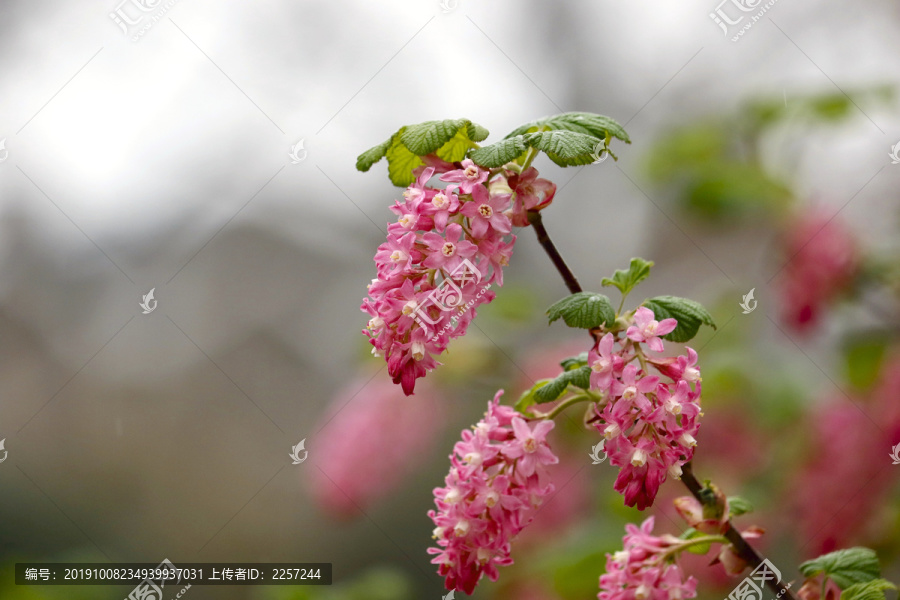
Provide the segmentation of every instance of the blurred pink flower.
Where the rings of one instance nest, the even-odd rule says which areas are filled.
[[[849,399],[842,396],[833,399],[812,418],[814,441],[809,458],[790,494],[796,500],[797,524],[804,539],[811,539],[807,547],[813,556],[864,541],[867,533],[866,526],[874,521],[896,476],[889,455],[892,446],[900,441],[900,358],[885,363],[880,381],[868,395],[869,402],[859,397]]]
[[[782,310],[782,320],[794,330],[804,332],[816,325],[821,316],[822,309],[849,287],[860,267],[860,255],[857,243],[851,231],[835,218],[816,212],[801,216],[790,227],[784,250],[786,256],[789,260],[782,275],[780,286],[783,305]]]
[[[421,393],[414,398],[407,397],[400,388],[377,375],[367,383],[365,379],[358,379],[341,390],[335,397],[322,422],[325,426],[307,444],[310,455],[309,473],[314,500],[323,510],[339,518],[353,518],[393,491],[412,473],[417,469],[432,450],[442,426],[442,403],[436,399],[433,390],[427,385],[421,386]]]

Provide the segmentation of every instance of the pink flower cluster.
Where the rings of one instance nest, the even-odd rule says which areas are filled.
[[[674,562],[673,548],[685,543],[672,535],[656,536],[652,534],[654,518],[650,516],[640,527],[630,524],[626,525],[626,534],[623,539],[624,549],[613,554],[607,554],[606,573],[600,577],[599,585],[601,590],[597,597],[601,600],[685,600],[696,596],[697,580],[693,577],[686,578],[680,566]]]
[[[372,354],[385,357],[393,381],[400,384],[407,395],[413,394],[416,380],[438,365],[435,357],[446,349],[450,339],[464,335],[479,306],[494,299],[491,284],[503,285],[502,268],[508,264],[516,238],[511,233],[513,211],[510,207],[513,191],[502,176],[488,182],[489,173],[466,158],[456,170],[450,163],[437,161],[416,171],[417,179],[404,193],[404,200],[391,208],[399,219],[388,227],[387,241],[376,252],[377,277],[368,288],[369,297],[364,300],[361,309],[372,317],[365,332],[374,348]],[[439,179],[447,185],[442,188],[428,185],[438,169],[442,171]],[[533,194],[534,181],[526,185]]]
[[[434,536],[439,547],[429,548],[428,553],[436,555],[431,563],[439,565],[438,573],[444,577],[447,589],[463,591],[470,595],[482,576],[486,575],[494,582],[498,576],[497,567],[512,564],[510,542],[531,520],[543,501],[555,488],[547,479],[545,467],[559,462],[546,441],[546,435],[554,426],[553,421],[541,421],[532,427],[511,407],[499,405],[502,389],[489,404],[484,418],[470,431],[462,431],[462,441],[456,443],[451,459],[451,469],[445,480],[445,487],[433,490],[438,511],[431,510],[428,514],[435,524]]]
[[[669,476],[680,478],[683,464],[691,459],[699,428],[701,381],[696,352],[688,347],[686,355],[675,357],[646,357],[642,344],[654,352],[663,352],[664,344],[660,337],[674,330],[677,325],[675,319],[655,320],[653,311],[641,306],[634,315],[634,324],[627,329],[625,339],[619,341],[614,333],[607,333],[589,353],[588,363],[592,369],[591,389],[602,394],[604,398],[598,405],[596,427],[605,437],[604,449],[613,465],[622,468],[613,487],[624,495],[625,504],[643,510],[652,504],[661,484]],[[667,381],[645,371],[652,365]]]
[[[817,213],[812,213],[796,220],[792,225],[785,245],[785,252],[789,259],[779,286],[783,300],[782,319],[797,332],[807,332],[818,323],[825,308],[850,287],[861,266],[861,258],[858,244],[852,232],[839,220]]]
[[[443,404],[434,390],[427,386],[421,392],[422,398],[410,399],[388,380],[380,377],[371,378],[355,378],[334,397],[318,428],[319,432],[311,442],[314,449],[310,457],[316,468],[304,470],[310,479],[310,488],[314,499],[321,509],[338,518],[347,519],[361,516],[371,505],[395,492],[422,464],[434,447],[444,424]]]

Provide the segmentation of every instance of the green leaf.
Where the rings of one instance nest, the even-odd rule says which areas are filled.
[[[612,325],[615,321],[616,315],[608,297],[602,294],[591,292],[578,292],[559,301],[552,305],[547,311],[550,324],[561,317],[568,326],[576,328],[592,329],[603,324]]]
[[[573,385],[585,389],[590,388],[590,377],[591,371],[590,367],[584,366],[576,369],[564,372],[535,391],[535,397],[536,403],[544,403],[551,402],[557,399],[565,392],[569,385]]]
[[[366,172],[376,163],[382,159],[385,155],[393,140],[389,139],[384,142],[360,154],[357,160],[356,167],[359,171]]]
[[[572,131],[589,135],[604,140],[613,137],[617,138],[627,143],[631,143],[630,139],[622,126],[615,120],[600,114],[581,112],[569,112],[543,118],[520,126],[505,137],[507,138],[539,131],[550,131],[557,130]]]
[[[400,140],[414,155],[423,156],[436,152],[459,134],[468,144],[485,139],[488,134],[487,130],[467,119],[449,119],[440,121],[429,121],[414,125],[406,126],[400,136]]]
[[[588,134],[565,130],[555,130],[553,131],[541,131],[524,135],[524,140],[527,145],[544,152],[556,164],[563,167],[592,164],[597,158],[595,151],[598,144],[605,141]]]
[[[884,600],[886,596],[885,591],[889,589],[898,589],[894,584],[884,579],[876,579],[865,583],[860,583],[852,585],[843,590],[840,596],[841,600]]]
[[[469,157],[474,162],[479,165],[486,168],[496,168],[515,160],[521,156],[528,150],[523,136],[516,136],[477,149],[470,152]]]
[[[623,296],[627,295],[636,285],[648,277],[651,269],[655,264],[651,261],[647,261],[639,257],[631,258],[630,266],[628,270],[616,270],[612,278],[603,278],[601,282],[603,286],[614,286],[618,288]]]
[[[413,174],[413,170],[418,167],[424,165],[424,161],[417,155],[412,152],[400,142],[401,133],[405,130],[401,129],[394,137],[391,145],[387,150],[386,155],[388,162],[388,170],[390,179],[393,184],[400,187],[404,187],[408,186],[414,182],[416,178]]]
[[[483,140],[488,136],[488,130],[466,119],[451,119],[440,121],[432,121],[402,127],[386,141],[362,153],[357,159],[357,169],[365,172],[384,157],[388,160],[389,176],[393,184],[404,188],[416,180],[411,171],[425,163],[420,157],[433,154],[446,161],[453,162],[462,160],[470,149],[477,147],[476,142]]]
[[[525,391],[514,405],[514,409],[519,412],[525,414],[530,407],[538,403],[536,396],[537,391],[550,382],[554,380],[551,379],[542,379],[537,382],[529,389]]]
[[[856,584],[867,583],[879,579],[881,575],[880,565],[876,554],[873,550],[862,547],[855,547],[826,554],[801,564],[799,569],[804,576],[811,577],[822,574],[831,579],[843,590]]]
[[[734,517],[749,513],[753,511],[754,507],[750,501],[742,497],[736,496],[727,498],[730,511],[730,516]]]
[[[671,296],[659,296],[645,301],[643,305],[653,311],[656,320],[661,321],[667,318],[675,318],[678,322],[676,329],[662,338],[678,343],[684,343],[695,337],[701,325],[707,325],[716,328],[713,318],[701,304],[689,299]]]
[[[694,554],[704,555],[708,553],[712,543],[702,543],[691,546],[686,550]],[[707,535],[691,527],[690,527],[679,536],[679,539],[688,540],[707,536]]]
[[[560,362],[560,364],[566,372],[567,371],[586,365],[588,360],[588,352],[583,352],[579,354],[579,355],[567,358]]]

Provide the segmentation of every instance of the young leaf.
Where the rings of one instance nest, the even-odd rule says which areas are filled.
[[[691,546],[686,550],[694,554],[704,555],[708,553],[710,549],[711,543],[703,543]],[[707,535],[691,527],[690,527],[682,533],[678,538],[685,540],[690,540]]]
[[[390,146],[386,152],[388,163],[389,178],[394,185],[400,187],[405,187],[413,183],[416,179],[413,173],[414,169],[424,164],[424,161],[417,155],[411,152],[400,140],[403,128],[394,137]]]
[[[569,112],[543,118],[520,126],[506,136],[507,139],[518,135],[540,131],[564,130],[587,134],[602,140],[611,137],[617,138],[627,143],[631,143],[629,137],[622,126],[613,119],[599,114],[583,112]]]
[[[537,391],[553,380],[551,379],[542,379],[537,382],[529,389],[522,393],[522,394],[514,406],[514,409],[519,412],[525,414],[530,407],[538,403],[536,396]]]
[[[628,294],[636,285],[648,277],[651,269],[655,264],[651,261],[647,261],[641,258],[637,257],[631,259],[629,270],[616,270],[612,278],[603,278],[601,282],[603,286],[614,286],[618,288],[623,296]]]
[[[852,585],[843,590],[840,596],[841,600],[884,600],[886,596],[885,591],[889,589],[898,589],[894,584],[884,579],[876,579],[865,583],[860,583]]]
[[[576,328],[591,329],[603,324],[612,325],[615,321],[616,315],[608,297],[602,294],[591,292],[578,292],[559,301],[552,305],[547,311],[550,324],[561,317],[568,326]]]
[[[588,134],[573,131],[561,130],[543,131],[526,134],[523,139],[527,145],[544,152],[556,164],[563,167],[592,164],[596,159],[595,149],[602,140]]]
[[[801,564],[799,570],[805,577],[812,577],[821,573],[833,580],[843,591],[856,584],[867,583],[879,579],[881,575],[880,565],[876,554],[873,550],[862,547],[855,547],[826,554]]]
[[[474,150],[469,153],[469,158],[479,165],[486,168],[496,168],[515,160],[526,152],[527,148],[523,136],[515,136]]]
[[[707,325],[717,329],[712,317],[704,307],[695,301],[683,298],[671,296],[659,296],[645,301],[642,305],[652,310],[656,320],[660,321],[667,318],[675,318],[678,322],[676,329],[662,338],[678,343],[684,343],[695,337],[701,325]]]
[[[393,139],[389,139],[384,142],[360,154],[357,159],[356,168],[360,171],[365,172],[369,170],[372,166],[383,158],[388,149],[391,145]]]
[[[730,516],[733,517],[738,516],[752,512],[754,508],[752,504],[747,499],[737,496],[727,498],[730,511]]]
[[[557,399],[565,392],[569,385],[573,385],[585,389],[590,388],[590,377],[591,371],[590,367],[584,366],[576,369],[564,372],[535,391],[535,397],[536,403],[544,403],[551,402]]]
[[[588,360],[588,352],[583,352],[579,354],[579,355],[567,358],[560,362],[560,364],[566,372],[567,371],[586,365]]]

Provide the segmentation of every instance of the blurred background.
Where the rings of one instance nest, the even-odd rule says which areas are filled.
[[[898,243],[900,6],[887,0],[847,3],[784,0],[737,37],[754,14],[714,0],[555,3],[457,0],[411,2],[140,0],[88,2],[3,0],[0,34],[0,433],[9,456],[0,466],[0,599],[119,599],[127,587],[15,587],[12,568],[16,561],[333,562],[333,588],[193,587],[186,597],[265,600],[438,599],[445,591],[429,560],[431,489],[442,484],[453,443],[501,387],[512,400],[537,379],[555,375],[560,359],[587,349],[578,333],[545,324],[544,309],[567,292],[529,230],[521,231],[504,287],[412,399],[397,392],[360,332],[368,318],[358,310],[398,190],[390,185],[383,162],[364,175],[354,169],[355,157],[406,123],[465,116],[489,128],[492,142],[525,121],[571,109],[607,114],[625,125],[634,144],[613,147],[620,160],[562,170],[541,157],[535,165],[560,188],[544,222],[586,290],[638,255],[657,263],[639,294],[688,296],[708,305],[720,327],[693,340],[703,368],[705,414],[694,471],[758,507],[737,523],[767,528],[758,547],[792,580],[801,561],[850,544],[878,549],[887,578],[900,579],[900,466],[891,465],[890,447],[900,442],[900,268]],[[561,419],[553,445],[563,457],[555,495],[513,547],[516,560],[497,583],[481,582],[475,598],[528,600],[593,598],[608,553],[620,547],[624,524],[644,519],[611,489],[617,469],[587,458],[596,437]],[[700,598],[722,598],[737,584],[699,558],[689,568],[701,579]],[[685,490],[669,481],[653,508],[659,532],[680,533],[670,501]],[[293,466],[289,453],[303,439],[309,460]],[[745,315],[739,303],[752,288],[759,308]],[[717,10],[742,23],[723,28],[711,18]]]

